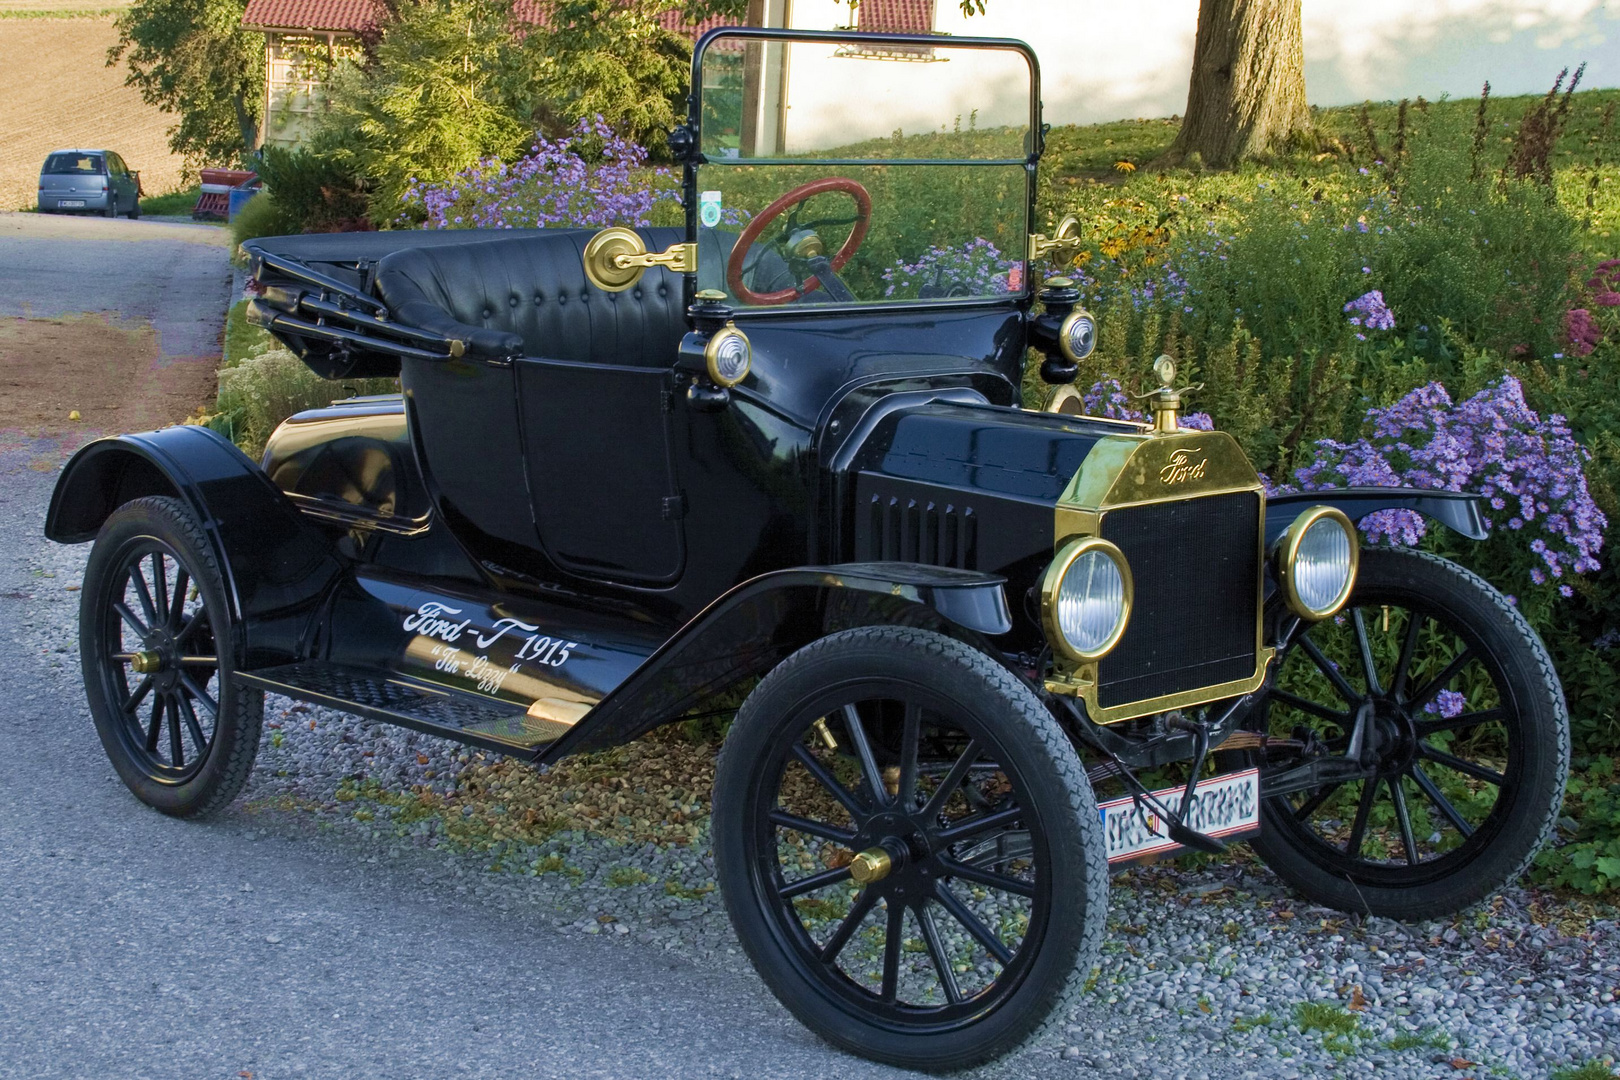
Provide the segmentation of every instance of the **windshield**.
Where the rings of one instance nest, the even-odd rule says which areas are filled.
[[[1035,73],[1025,53],[1009,45],[955,45],[946,37],[924,42],[766,39],[720,34],[701,53],[700,165],[696,169],[700,288],[720,289],[738,306],[860,304],[996,298],[1024,292]]]
[[[103,160],[100,154],[67,153],[54,153],[49,156],[42,172],[48,175],[62,175],[81,174],[90,175],[101,174],[103,170]]]

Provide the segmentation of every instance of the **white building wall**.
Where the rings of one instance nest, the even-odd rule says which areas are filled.
[[[1304,0],[1307,90],[1313,104],[1328,105],[1423,96],[1475,97],[1487,78],[1498,95],[1544,92],[1561,68],[1588,61],[1584,87],[1620,87],[1620,0]],[[1054,124],[1179,115],[1185,106],[1199,0],[987,0],[987,15],[963,17],[955,0],[936,0],[935,30],[951,33],[1018,37],[1032,44],[1041,60],[1046,119]],[[825,29],[849,22],[849,7],[831,0],[793,0],[792,20],[795,27]]]

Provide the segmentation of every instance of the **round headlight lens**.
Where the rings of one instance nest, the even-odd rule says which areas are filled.
[[[1043,593],[1048,634],[1059,649],[1076,661],[1090,661],[1102,657],[1120,641],[1129,617],[1134,586],[1123,554],[1112,544],[1093,536],[1076,541],[1065,548],[1049,569]]]
[[[717,384],[724,387],[734,387],[746,377],[751,363],[751,347],[746,335],[729,325],[715,334],[710,340],[706,348],[706,361],[710,378]]]
[[[1096,322],[1089,312],[1077,308],[1071,312],[1060,326],[1059,335],[1060,348],[1066,358],[1073,362],[1078,362],[1086,358],[1094,351],[1097,341]]]
[[[1286,598],[1296,614],[1308,619],[1321,619],[1333,615],[1347,602],[1353,585],[1359,553],[1354,527],[1342,512],[1328,507],[1316,507],[1297,518],[1286,534],[1282,570]]]

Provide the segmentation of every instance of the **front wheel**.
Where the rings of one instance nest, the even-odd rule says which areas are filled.
[[[1570,750],[1569,722],[1562,691],[1544,646],[1521,614],[1484,580],[1447,560],[1419,551],[1379,548],[1363,552],[1356,587],[1343,614],[1297,633],[1284,653],[1275,688],[1262,714],[1269,735],[1306,744],[1304,753],[1271,754],[1262,772],[1262,785],[1316,756],[1354,763],[1361,775],[1266,798],[1254,849],[1275,872],[1312,900],[1334,908],[1407,920],[1448,915],[1479,901],[1518,878],[1550,833],[1562,800]]]
[[[142,802],[173,816],[203,816],[227,806],[244,785],[256,755],[263,710],[263,693],[239,685],[234,676],[229,617],[221,572],[202,530],[188,509],[174,498],[148,497],[125,504],[111,515],[100,530],[87,564],[81,596],[80,651],[88,701],[101,741],[117,773]]]
[[[1105,930],[1107,874],[1098,813],[1086,774],[1071,743],[1035,695],[991,658],[955,640],[911,627],[867,627],[830,635],[796,652],[762,681],[744,704],[727,738],[715,778],[713,826],[717,875],[736,933],[760,975],[786,1007],[827,1041],[868,1058],[912,1068],[954,1070],[990,1060],[1017,1047],[1048,1022],[1060,1020],[1083,986]]]

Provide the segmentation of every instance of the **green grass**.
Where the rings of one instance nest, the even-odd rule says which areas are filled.
[[[120,15],[127,9],[123,7],[108,7],[92,9],[17,10],[0,10],[0,20],[9,19],[98,19]]]
[[[280,347],[273,337],[264,330],[249,323],[246,316],[248,300],[238,300],[228,311],[224,339],[224,351],[221,367],[235,367],[248,357],[260,354],[268,349]]]
[[[605,879],[608,886],[616,888],[625,888],[645,883],[653,879],[646,872],[636,868],[619,866],[610,870]]]
[[[1615,1080],[1616,1074],[1611,1066],[1594,1058],[1578,1066],[1568,1066],[1555,1069],[1549,1074],[1549,1080]]]
[[[192,187],[160,195],[143,197],[140,201],[141,213],[145,215],[189,215],[200,194],[200,186]]]
[[[1275,1017],[1269,1012],[1264,1012],[1252,1018],[1239,1017],[1233,1020],[1232,1026],[1235,1031],[1246,1032],[1270,1026],[1275,1023]]]
[[[1306,1002],[1296,1006],[1295,1019],[1302,1031],[1318,1031],[1331,1036],[1347,1036],[1356,1032],[1359,1026],[1356,1017],[1344,1008],[1320,1002]]]
[[[1449,1049],[1450,1041],[1447,1035],[1438,1029],[1426,1029],[1419,1032],[1401,1032],[1385,1042],[1385,1047],[1393,1051],[1401,1051],[1424,1048],[1429,1049]]]

